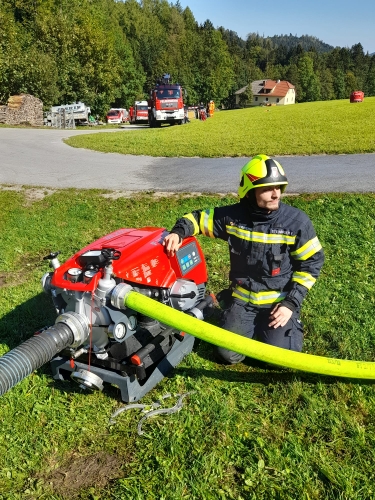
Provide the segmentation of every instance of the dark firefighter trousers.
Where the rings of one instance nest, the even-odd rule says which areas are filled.
[[[248,338],[253,339],[274,346],[294,351],[301,352],[303,343],[303,326],[299,318],[300,310],[294,311],[287,324],[283,327],[273,328],[268,327],[270,321],[270,314],[273,307],[269,308],[261,308],[255,307],[250,304],[240,303],[233,301],[229,308],[224,311],[222,317],[220,326],[224,329]],[[241,362],[245,359],[244,355],[216,346],[214,346],[215,353],[218,360],[226,363],[233,364]]]

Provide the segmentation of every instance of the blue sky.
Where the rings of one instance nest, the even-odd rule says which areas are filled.
[[[258,1],[247,0],[179,0],[183,8],[189,6],[197,22],[202,23],[209,18],[215,27],[223,26],[227,29],[235,31],[240,37],[245,39],[248,33],[257,32],[261,35],[268,36],[290,34],[300,36],[305,34],[317,37],[324,42],[334,46],[349,47],[357,43],[361,43],[365,52],[375,53],[375,0],[350,1],[346,0],[291,0],[287,1],[273,0]]]

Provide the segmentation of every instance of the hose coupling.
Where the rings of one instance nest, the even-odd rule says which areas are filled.
[[[130,292],[134,290],[132,286],[128,284],[124,283],[120,283],[112,290],[111,297],[111,302],[112,306],[118,309],[122,310],[126,309],[125,301],[126,297],[129,293]]]
[[[66,325],[72,332],[74,339],[73,344],[70,346],[75,348],[83,344],[89,337],[90,330],[90,326],[89,321],[87,317],[73,311],[69,311],[62,314],[57,317],[55,324],[62,323]]]
[[[193,307],[193,308],[186,312],[190,315],[194,316],[196,319],[200,320],[204,320],[204,316],[202,311],[196,307]]]

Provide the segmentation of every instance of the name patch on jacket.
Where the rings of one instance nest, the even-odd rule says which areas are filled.
[[[280,234],[290,236],[294,235],[292,231],[287,230],[280,228],[276,228],[272,229],[272,227],[269,232],[271,233],[269,234]]]

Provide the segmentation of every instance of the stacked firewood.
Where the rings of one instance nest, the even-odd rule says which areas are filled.
[[[7,106],[0,106],[0,123],[6,123],[7,110]]]
[[[7,104],[7,106],[0,106],[0,123],[4,123],[10,125],[21,125],[43,126],[43,104],[41,100],[29,94],[22,94],[9,97]]]

